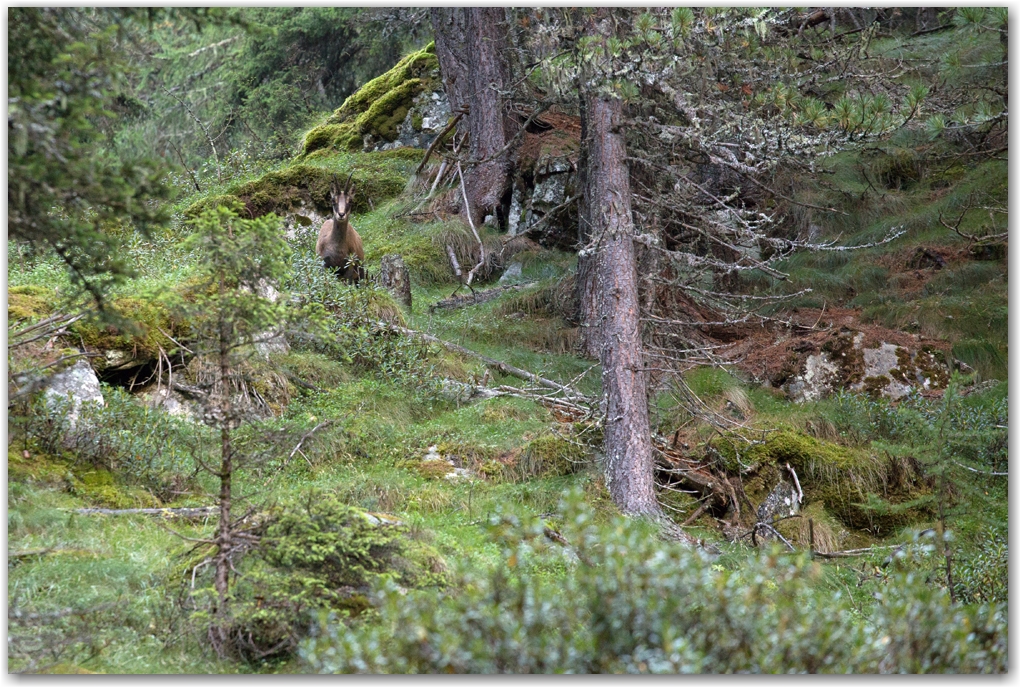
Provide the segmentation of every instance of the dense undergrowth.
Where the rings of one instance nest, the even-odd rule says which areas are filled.
[[[818,239],[858,244],[881,239],[892,226],[908,232],[892,244],[852,253],[802,253],[782,267],[814,292],[787,306],[861,308],[864,320],[951,341],[953,356],[971,366],[940,399],[913,396],[897,403],[846,393],[799,405],[723,369],[695,369],[685,374],[686,385],[713,410],[746,420],[762,437],[750,447],[687,414],[676,390],[664,385],[654,397],[653,424],[663,435],[682,430],[691,453],[714,456],[729,474],[747,474],[746,491],[756,506],[787,463],[800,474],[806,498],[802,515],[777,527],[798,553],[728,541],[709,512],[688,527],[709,546],[692,552],[662,541],[648,523],[618,518],[599,472],[597,431],[571,425],[534,400],[510,396],[468,403],[450,383],[520,384],[474,361],[394,333],[388,323],[421,330],[596,395],[600,387],[598,366],[572,353],[577,333],[557,303],[577,261],[570,253],[538,249],[517,255],[527,287],[470,309],[429,311],[455,287],[443,247],[465,236],[457,221],[413,221],[403,192],[422,151],[352,152],[352,127],[366,125],[364,103],[355,98],[309,137],[300,160],[239,164],[219,182],[179,196],[166,231],[126,245],[138,276],[111,291],[110,304],[135,326],[123,332],[94,319],[78,322],[62,345],[119,351],[143,362],[163,353],[185,383],[200,373],[186,357],[189,325],[172,307],[194,289],[198,258],[185,243],[201,210],[225,204],[254,216],[323,212],[331,175],[355,175],[355,225],[363,238],[370,274],[384,254],[400,252],[410,270],[414,306],[409,312],[372,284],[353,289],[330,278],[313,255],[318,226],[295,223],[284,288],[297,302],[319,304],[326,314],[326,332],[288,331],[289,351],[251,356],[242,374],[262,402],[260,416],[237,434],[238,445],[264,454],[236,477],[235,490],[257,541],[239,560],[232,621],[234,651],[219,656],[205,642],[212,583],[203,562],[214,520],[83,514],[81,508],[199,507],[211,504],[218,484],[201,466],[214,458],[216,434],[197,421],[141,405],[122,375],[104,374],[105,407],[85,407],[72,426],[65,406],[24,399],[10,410],[8,428],[9,670],[59,672],[939,672],[1007,670],[1007,419],[1007,288],[1005,252],[978,252],[937,220],[955,218],[977,190],[1005,205],[1006,162],[941,164],[915,135],[904,132],[877,153],[840,155],[829,161],[830,187],[805,182],[797,197],[852,212],[819,229]],[[9,242],[8,319],[29,322],[73,305],[69,277],[56,260],[24,254]],[[681,523],[698,509],[699,500],[679,490],[661,495],[670,515]],[[959,227],[966,233],[1004,232],[1005,216],[969,213]],[[8,355],[12,373],[24,372],[53,354],[40,344]],[[942,269],[910,266],[921,249],[945,251]],[[868,548],[860,557],[811,560],[807,547],[823,552]],[[783,291],[785,284],[761,281],[745,285]]]

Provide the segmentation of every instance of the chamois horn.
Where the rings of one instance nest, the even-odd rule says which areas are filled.
[[[353,174],[353,170],[344,186],[344,193],[349,194],[351,189]]]

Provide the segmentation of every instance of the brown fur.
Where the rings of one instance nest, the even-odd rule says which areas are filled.
[[[316,246],[316,253],[322,259],[326,268],[334,271],[338,277],[351,284],[357,284],[364,276],[364,251],[361,238],[350,222],[350,210],[353,194],[350,176],[344,187],[340,187],[338,180],[334,177],[331,194],[333,217],[322,224]]]

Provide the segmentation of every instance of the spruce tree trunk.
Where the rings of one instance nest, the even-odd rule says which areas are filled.
[[[465,167],[465,183],[472,219],[477,226],[486,215],[496,213],[503,223],[501,207],[508,192],[515,150],[504,150],[520,126],[509,113],[508,96],[511,80],[506,12],[503,7],[452,7],[431,9],[431,15],[436,41],[436,50],[448,98],[453,111],[467,108],[466,122],[469,139],[469,165]]]
[[[602,367],[603,391],[606,397],[605,452],[605,475],[612,499],[622,512],[630,514],[660,514],[654,490],[654,467],[647,402],[647,379],[640,333],[639,281],[636,266],[630,185],[625,143],[620,128],[622,121],[622,101],[599,94],[593,90],[583,95],[585,134],[585,182],[581,221],[588,229],[590,241],[578,272],[583,330],[587,349],[597,354]]]

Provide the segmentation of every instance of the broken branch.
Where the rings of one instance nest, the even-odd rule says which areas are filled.
[[[390,324],[381,324],[385,327],[398,333],[441,345],[449,350],[481,360],[488,366],[506,374],[535,383],[546,388],[562,392],[572,397],[584,399],[584,396],[571,388],[509,364],[486,356],[456,344],[425,333]]]

